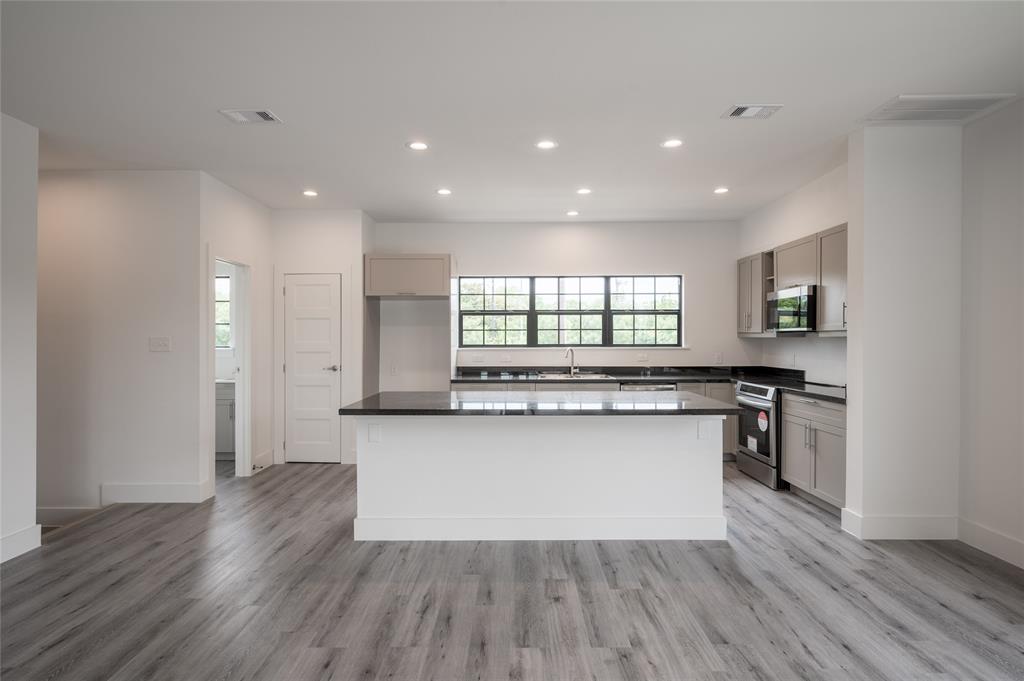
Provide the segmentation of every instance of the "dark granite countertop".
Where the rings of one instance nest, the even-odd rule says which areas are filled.
[[[514,391],[468,391],[396,392],[378,393],[339,409],[340,415],[436,415],[441,416],[464,415],[538,415],[561,416],[610,415],[620,416],[641,415],[734,415],[740,413],[740,409],[733,405],[687,392],[657,391],[620,392],[616,391],[552,392]]]
[[[677,368],[599,367],[587,367],[580,369],[580,378],[540,378],[541,373],[568,373],[568,367],[534,367],[463,369],[450,382],[457,384],[487,383],[500,382],[538,382],[559,384],[625,382],[636,383],[715,382],[730,382],[731,375],[728,369]],[[593,374],[604,374],[603,378]]]
[[[846,387],[809,382],[801,380],[774,376],[754,376],[746,375],[739,379],[747,382],[779,388],[784,392],[805,396],[846,405]]]

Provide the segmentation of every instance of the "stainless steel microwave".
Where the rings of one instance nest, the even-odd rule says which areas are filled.
[[[767,298],[767,328],[779,333],[788,332],[811,332],[816,330],[816,285],[807,285],[788,288],[768,293]]]

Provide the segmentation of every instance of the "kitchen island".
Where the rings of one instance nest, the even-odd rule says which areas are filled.
[[[726,539],[722,494],[722,433],[724,417],[740,413],[736,406],[687,392],[382,392],[338,410],[341,415],[357,417],[357,510],[354,538],[362,540]]]

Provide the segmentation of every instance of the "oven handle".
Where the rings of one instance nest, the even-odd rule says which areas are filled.
[[[774,403],[770,401],[759,400],[750,398],[743,396],[737,396],[736,399],[737,404],[768,410],[773,409]]]

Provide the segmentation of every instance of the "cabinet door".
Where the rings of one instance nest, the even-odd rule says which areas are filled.
[[[738,297],[737,320],[737,332],[748,332],[751,307],[751,272],[752,262],[750,257],[742,260],[738,261]]]
[[[847,271],[847,229],[844,225],[819,234],[818,247],[820,272],[818,294],[818,323],[817,327],[819,331],[846,331],[846,293]]]
[[[234,431],[234,400],[217,400],[215,414],[215,452],[234,452],[235,448],[234,443],[235,432]]]
[[[723,454],[730,454],[736,451],[738,439],[738,417],[734,416],[727,416],[724,423],[723,446]],[[732,383],[707,383],[707,397],[731,404],[736,404],[735,397],[735,390]]]
[[[451,383],[450,387],[452,391],[504,391],[508,390],[508,384],[501,382],[473,382],[469,383]]]
[[[695,393],[702,396],[706,396],[706,384],[702,382],[680,382],[676,384],[676,391],[683,391]]]
[[[812,485],[809,491],[829,503],[838,507],[843,507],[845,502],[846,444],[845,430],[816,422],[811,423],[811,442],[813,455],[812,472]]]
[[[795,286],[815,284],[818,278],[817,257],[817,236],[813,235],[779,247],[775,251],[774,261],[775,263],[776,291]]]
[[[807,491],[811,490],[811,451],[809,446],[810,432],[810,421],[806,419],[783,414],[782,421],[782,446],[781,459],[782,478],[793,486]]]
[[[750,281],[749,304],[748,332],[759,333],[764,332],[764,307],[765,303],[764,286],[763,259],[760,254],[750,259]]]
[[[432,255],[414,254],[366,254],[365,259],[365,296],[448,296],[450,292],[450,256],[443,254]]]

